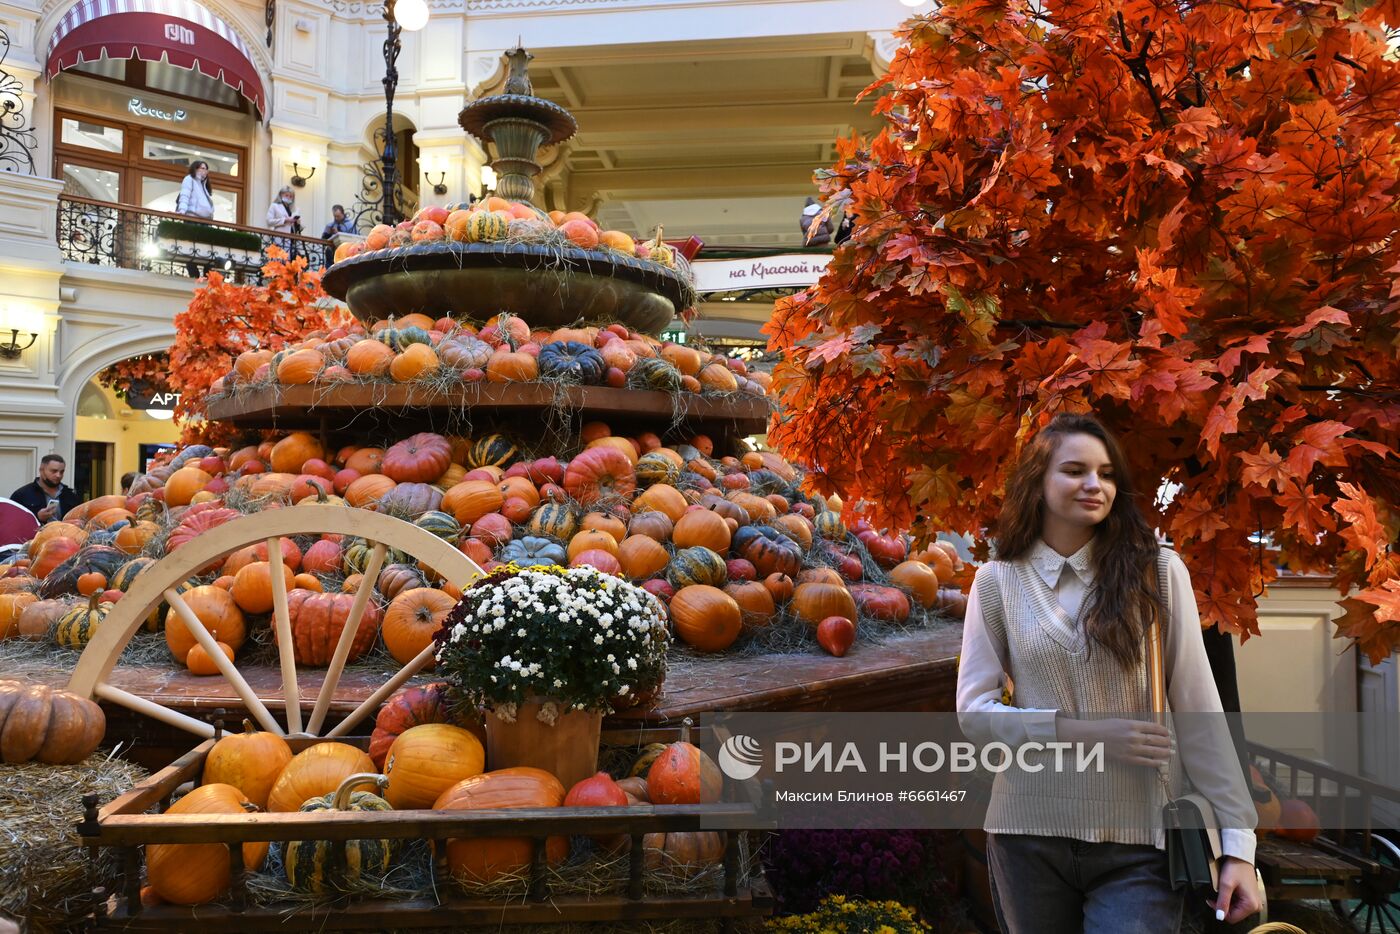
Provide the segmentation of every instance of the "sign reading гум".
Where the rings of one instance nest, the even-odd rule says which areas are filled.
[[[831,254],[784,254],[766,257],[726,260],[698,260],[692,264],[697,290],[702,293],[737,290],[811,286],[816,283],[831,260]]]

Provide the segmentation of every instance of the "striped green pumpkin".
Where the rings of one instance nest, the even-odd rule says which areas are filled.
[[[724,558],[710,549],[700,545],[678,550],[669,563],[667,573],[668,581],[678,590],[686,586],[700,584],[721,587],[727,582],[727,570]]]
[[[833,511],[826,511],[816,514],[814,521],[814,527],[820,537],[827,539],[839,541],[846,539],[847,530],[840,518],[840,514]]]
[[[283,856],[286,879],[293,888],[319,895],[336,891],[337,887],[329,876],[334,843],[322,840],[299,840],[286,843]],[[384,839],[346,841],[343,880],[347,885],[356,882],[363,876],[380,877],[387,873],[397,854],[397,841]],[[340,810],[359,811],[388,811],[393,809],[385,799],[370,792],[354,790]],[[305,812],[335,809],[335,793],[307,800],[299,809]]]
[[[653,451],[644,455],[638,460],[635,471],[638,482],[645,486],[661,483],[675,486],[680,478],[680,471],[672,460]]]
[[[125,592],[130,589],[139,574],[156,563],[156,559],[149,557],[135,557],[118,568],[109,579],[108,588]]]
[[[111,604],[100,604],[95,593],[86,603],[79,604],[66,612],[59,618],[55,630],[55,642],[61,646],[80,649],[88,644],[106,615]]]
[[[467,467],[471,469],[490,466],[505,468],[517,457],[519,450],[517,446],[501,434],[490,434],[473,443],[467,455]]]
[[[526,527],[528,534],[535,536],[544,536],[566,543],[577,530],[579,522],[578,514],[566,504],[547,502],[537,508],[529,520]]]
[[[375,338],[399,353],[411,344],[419,343],[432,346],[432,341],[428,331],[416,326],[410,326],[405,328],[399,328],[387,327],[379,331]]]
[[[676,367],[661,358],[651,357],[640,357],[629,370],[627,376],[627,384],[633,388],[675,392],[681,388],[681,373]]]
[[[466,238],[468,242],[486,242],[503,240],[507,237],[509,229],[509,220],[502,214],[494,212],[481,211],[472,215],[468,221],[466,232]]]
[[[346,574],[364,573],[369,563],[373,550],[373,545],[364,539],[356,538],[346,542],[343,547],[342,566]],[[415,563],[414,559],[395,549],[388,547],[383,564],[384,568],[392,564],[404,564]]]
[[[430,511],[422,514],[413,524],[429,532],[447,541],[454,541],[460,534],[462,530],[460,525],[452,515],[439,511]]]

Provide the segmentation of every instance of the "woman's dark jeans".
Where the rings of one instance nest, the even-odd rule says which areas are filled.
[[[987,852],[995,911],[1005,934],[1175,934],[1180,928],[1184,894],[1172,890],[1168,877],[1165,852],[1150,846],[1113,843],[1091,843],[1062,837],[988,834]]]

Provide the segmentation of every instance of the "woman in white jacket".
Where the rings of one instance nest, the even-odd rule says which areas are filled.
[[[295,206],[295,195],[291,186],[283,186],[279,191],[277,198],[270,204],[266,218],[266,226],[273,231],[283,234],[297,234],[301,233],[300,215]],[[296,255],[296,242],[289,237],[276,237],[272,242],[286,251],[290,259]]]
[[[207,162],[197,161],[192,163],[182,183],[180,192],[177,198],[176,212],[204,220],[212,220],[214,216],[211,188],[208,180],[209,170]],[[198,278],[201,272],[193,261],[187,264],[187,271],[192,278]],[[207,274],[208,264],[203,271]]]

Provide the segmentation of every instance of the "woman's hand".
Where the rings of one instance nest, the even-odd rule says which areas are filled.
[[[1057,739],[1086,744],[1103,743],[1107,758],[1123,764],[1156,767],[1166,764],[1171,757],[1171,740],[1169,732],[1165,727],[1154,722],[1129,719],[1075,720],[1061,717],[1057,719]]]
[[[1235,857],[1227,856],[1221,859],[1218,871],[1219,888],[1214,906],[1218,920],[1221,916],[1226,923],[1234,924],[1242,921],[1258,912],[1261,906],[1261,901],[1257,886],[1257,876],[1253,865]]]

